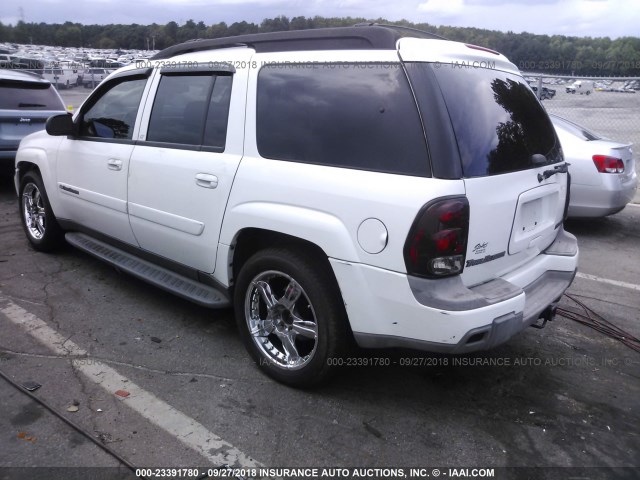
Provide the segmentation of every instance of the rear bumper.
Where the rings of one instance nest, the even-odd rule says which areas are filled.
[[[602,180],[602,184],[595,186],[577,184],[572,184],[571,189],[571,197],[568,212],[569,217],[601,217],[614,214],[622,210],[628,203],[632,201],[635,195],[637,186],[637,176],[635,172],[630,176],[624,177],[614,174],[601,174]]]
[[[458,277],[438,280],[417,280],[404,275],[371,267],[331,260],[342,292],[354,336],[359,346],[367,348],[408,348],[432,352],[461,353],[489,349],[503,343],[536,321],[546,309],[556,304],[574,278],[578,261],[577,241],[573,235],[561,231],[556,240],[546,251],[531,262],[502,278],[471,288],[466,288]],[[363,295],[366,290],[372,295]]]

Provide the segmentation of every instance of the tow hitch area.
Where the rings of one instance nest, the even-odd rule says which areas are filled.
[[[546,325],[547,321],[553,321],[556,314],[557,308],[557,303],[554,303],[546,308],[541,314],[537,322],[532,324],[531,327],[538,329],[543,329]],[[537,323],[541,320],[541,323]]]

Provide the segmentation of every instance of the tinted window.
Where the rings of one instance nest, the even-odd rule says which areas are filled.
[[[153,105],[147,137],[147,141],[195,145],[203,145],[224,148],[225,144],[232,77],[227,75],[207,74],[163,75]]]
[[[275,65],[263,67],[258,80],[257,121],[257,143],[261,157],[422,176],[429,174],[425,139],[416,105],[403,70],[399,65],[351,64],[309,64],[290,66]]]
[[[18,81],[0,80],[0,109],[15,110],[65,110],[64,106],[62,102],[51,85],[47,83],[23,82]]]
[[[132,139],[134,125],[140,101],[147,79],[137,77],[132,79],[121,80],[117,83],[110,83],[107,90],[103,90],[101,96],[82,114],[81,135],[93,137],[120,139]]]
[[[525,81],[520,77],[499,71],[481,68],[433,68],[443,94],[455,133],[462,162],[464,176],[471,177],[500,174],[534,167],[532,155],[537,154],[546,155],[548,165],[562,160],[561,151],[552,125],[545,111]],[[423,64],[421,68],[432,68]]]
[[[226,137],[232,82],[232,76],[218,76],[215,80],[205,126],[204,145],[225,148]]]

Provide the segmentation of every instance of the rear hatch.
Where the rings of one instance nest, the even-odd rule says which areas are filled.
[[[52,115],[64,113],[64,106],[59,96],[50,83],[39,81],[29,81],[7,80],[0,79],[0,150],[7,151],[16,150],[22,138],[34,132],[44,129],[46,120]]]
[[[567,174],[563,172],[563,154],[553,127],[544,109],[527,83],[503,56],[479,47],[434,40],[416,40],[424,45],[418,50],[415,45],[403,52],[402,43],[410,39],[401,39],[400,52],[413,83],[429,78],[440,90],[458,151],[446,158],[431,155],[434,174],[443,173],[445,178],[453,178],[451,165],[443,168],[437,164],[451,162],[456,164],[458,178],[463,178],[470,207],[470,221],[465,266],[461,279],[468,287],[502,276],[531,261],[553,242],[562,223],[567,190]],[[432,115],[418,98],[426,125]],[[434,50],[441,59],[427,62],[416,60],[433,55]],[[439,140],[429,136],[430,147]],[[421,89],[414,88],[418,96]],[[434,42],[434,48],[428,48]]]

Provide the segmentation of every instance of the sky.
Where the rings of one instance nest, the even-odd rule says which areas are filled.
[[[112,0],[2,0],[0,11],[0,23],[15,25],[21,18],[26,22],[63,23],[67,21],[84,24],[133,23],[145,25],[153,23],[164,24],[174,20],[181,25],[191,18],[196,22],[202,21],[207,25],[224,21],[228,24],[243,20],[259,24],[263,19],[283,15],[287,16],[362,17],[369,19],[384,18],[390,21],[404,19],[414,22],[425,22],[437,26],[443,25],[463,27],[473,27],[504,31],[527,32],[539,34],[601,37],[640,36],[640,0],[382,0]]]

